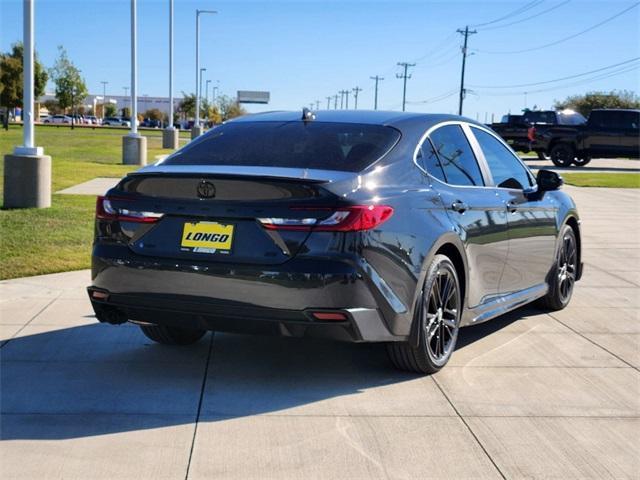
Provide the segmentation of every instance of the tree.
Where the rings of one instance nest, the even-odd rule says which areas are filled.
[[[143,117],[146,118],[153,120],[162,121],[164,116],[162,111],[156,108],[152,108],[154,109],[150,109],[146,110],[143,114]]]
[[[115,116],[117,112],[117,107],[113,104],[109,103],[105,103],[103,109],[104,107],[104,116],[107,117],[111,117]]]
[[[183,97],[179,104],[178,111],[186,118],[194,116],[196,99],[195,98],[195,94],[186,94],[183,90],[182,95]]]
[[[554,101],[554,107],[558,109],[563,109],[568,108],[577,111],[587,117],[591,111],[598,108],[640,108],[640,97],[633,92],[624,90],[620,91],[614,90],[608,93],[597,91],[589,92],[583,95],[575,95],[567,97],[564,101]]]
[[[23,44],[19,42],[12,45],[10,52],[0,54],[0,105],[12,108],[22,106],[23,100]],[[35,93],[36,99],[44,94],[48,76],[47,72],[43,65],[39,62],[36,54],[34,67]]]
[[[63,113],[63,111],[60,107],[57,101],[53,99],[49,99],[44,102],[44,105],[48,111],[50,115],[54,115]]]
[[[130,118],[131,116],[131,111],[129,107],[123,107],[122,110],[122,117],[125,118]]]
[[[68,57],[65,49],[61,46],[58,46],[59,56],[50,72],[52,79],[56,86],[55,91],[55,95],[61,108],[76,110],[78,105],[87,96],[88,92],[84,79],[80,76],[80,71],[71,61]]]
[[[224,121],[240,116],[247,114],[246,110],[238,103],[237,99],[222,95],[217,98],[217,107],[222,121]]]

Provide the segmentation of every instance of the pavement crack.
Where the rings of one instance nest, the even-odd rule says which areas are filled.
[[[192,440],[189,454],[187,467],[185,475],[185,480],[188,480],[195,442],[200,418],[204,395],[210,362],[212,357],[214,338],[215,336],[213,331],[210,335],[210,340],[204,372],[196,416]]]
[[[471,427],[460,413],[444,390],[433,375],[430,377],[438,388],[457,415],[475,440],[481,449],[485,454],[496,470],[504,480],[506,480],[506,477],[490,454],[477,436]]]

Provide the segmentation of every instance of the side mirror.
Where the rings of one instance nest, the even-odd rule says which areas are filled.
[[[557,190],[564,184],[562,177],[557,173],[553,171],[549,170],[542,169],[537,172],[536,180],[538,187],[538,192],[553,191]]]

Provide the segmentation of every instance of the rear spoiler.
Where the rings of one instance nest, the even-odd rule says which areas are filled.
[[[359,173],[333,170],[328,170],[297,168],[251,166],[229,166],[223,165],[219,166],[205,165],[169,165],[155,164],[143,168],[129,174],[129,176],[163,174],[197,176],[252,177],[267,177],[275,179],[302,181],[312,183],[331,183],[356,178]]]

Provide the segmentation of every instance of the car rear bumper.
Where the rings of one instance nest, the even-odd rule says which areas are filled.
[[[92,285],[88,290],[98,320],[113,323],[121,323],[126,320],[212,330],[245,333],[268,333],[289,336],[318,336],[358,342],[398,341],[408,338],[409,325],[404,332],[391,332],[383,312],[397,299],[385,299],[392,293],[382,288],[364,271],[345,260],[313,259],[292,259],[280,265],[251,266],[226,264],[180,264],[176,260],[134,255],[126,248],[102,245],[94,247]],[[313,317],[313,312],[343,312],[345,320],[320,321]],[[94,290],[101,293],[97,297],[93,295]]]

